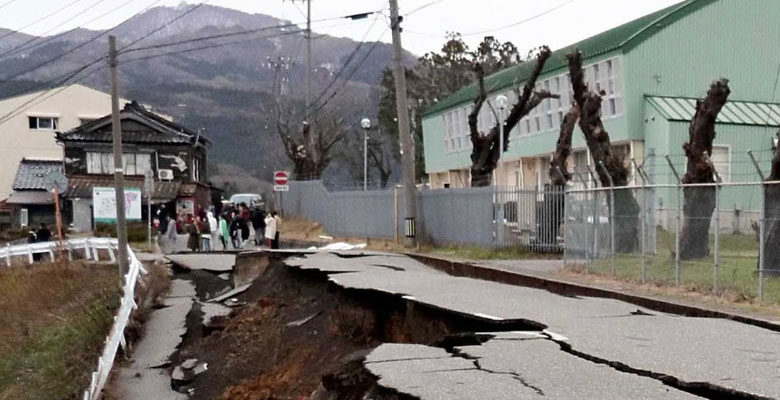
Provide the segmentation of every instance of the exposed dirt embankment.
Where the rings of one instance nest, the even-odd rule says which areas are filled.
[[[296,270],[286,266],[278,259],[272,259],[267,269],[246,292],[238,296],[239,303],[246,302],[245,306],[236,308],[231,316],[224,318],[205,331],[198,323],[200,318],[196,315],[189,317],[189,331],[174,361],[179,362],[194,358],[208,363],[208,371],[180,389],[192,393],[192,399],[227,399],[236,400],[279,399],[362,399],[369,395],[375,399],[401,399],[400,395],[386,392],[375,386],[376,379],[363,368],[363,359],[370,350],[383,343],[440,343],[446,338],[472,332],[515,330],[538,328],[522,324],[494,324],[441,310],[415,305],[399,297],[373,291],[347,291],[328,283],[326,273]],[[263,263],[262,255],[240,258],[238,263]],[[211,276],[194,276],[198,284],[210,285]]]

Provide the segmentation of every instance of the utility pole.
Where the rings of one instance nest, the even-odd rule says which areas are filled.
[[[402,65],[403,57],[403,50],[401,42],[401,27],[397,0],[389,0],[390,6],[393,47],[393,67],[396,95],[396,102],[398,114],[399,134],[401,139],[403,178],[405,206],[405,235],[404,243],[405,247],[416,247],[416,202],[415,165],[413,146],[411,135],[408,109],[407,88],[404,65]]]
[[[114,181],[116,200],[117,223],[118,251],[119,255],[118,260],[121,277],[124,276],[129,270],[128,244],[127,240],[124,183],[121,126],[119,104],[117,76],[117,60],[116,37],[112,35],[109,38],[109,62],[111,82],[112,124],[113,149],[114,161]]]
[[[311,111],[311,103],[312,89],[311,74],[312,70],[311,53],[311,41],[312,37],[311,22],[311,0],[307,0],[307,26],[306,30],[307,48],[306,65],[307,63],[306,76],[306,86],[307,84],[306,93],[306,118],[309,123],[309,114]]]

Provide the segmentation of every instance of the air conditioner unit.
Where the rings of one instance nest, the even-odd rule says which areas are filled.
[[[158,172],[158,178],[161,180],[173,180],[174,176],[173,171],[172,169],[160,169]]]

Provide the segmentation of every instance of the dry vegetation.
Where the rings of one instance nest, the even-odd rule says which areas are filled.
[[[119,303],[121,290],[116,266],[106,265],[92,265],[80,262],[75,262],[63,268],[54,264],[37,264],[33,266],[8,268],[0,272],[0,358],[0,399],[39,400],[77,398],[88,384],[90,374],[102,349],[104,340],[112,325],[115,310]]]

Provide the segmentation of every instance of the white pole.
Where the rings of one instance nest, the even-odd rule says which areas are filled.
[[[367,191],[367,150],[368,138],[367,133],[368,135],[368,129],[364,128],[364,177],[363,181],[364,185],[364,191]]]

